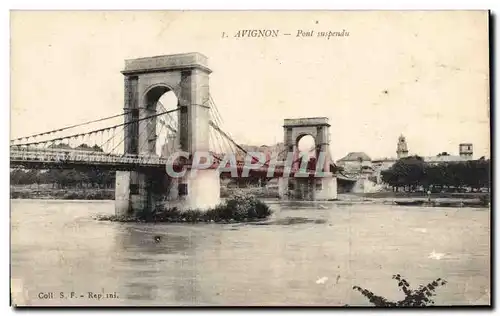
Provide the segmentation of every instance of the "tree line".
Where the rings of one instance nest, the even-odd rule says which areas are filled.
[[[51,184],[53,188],[65,189],[66,188],[114,188],[115,182],[115,172],[111,171],[105,171],[94,169],[83,171],[71,169],[59,169],[39,170],[29,169],[31,170],[15,169],[10,171],[11,184],[15,185],[42,184]]]
[[[11,184],[17,185],[40,184],[52,184],[52,188],[58,188],[62,189],[67,188],[113,188],[115,184],[115,171],[104,171],[97,168],[92,168],[83,171],[72,169],[53,169],[43,170],[31,169],[27,170],[21,169],[13,169],[10,173]],[[56,144],[49,147],[56,148],[82,150],[101,152],[104,151],[98,146],[90,146],[86,144],[82,144],[74,148],[66,144]]]
[[[390,168],[381,172],[382,181],[389,185],[396,191],[400,189],[407,191],[413,191],[421,189],[434,192],[445,189],[462,190],[469,187],[472,191],[490,187],[490,160],[483,157],[478,160],[473,160],[462,162],[450,162],[435,164],[426,163],[420,156],[412,156],[406,158],[400,159]]]

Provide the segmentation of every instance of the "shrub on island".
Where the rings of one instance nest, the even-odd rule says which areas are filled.
[[[270,206],[250,195],[237,194],[215,207],[204,211],[196,209],[188,210],[180,210],[176,207],[166,209],[158,208],[149,213],[146,209],[135,216],[117,216],[115,215],[98,217],[99,220],[107,220],[125,222],[165,222],[178,223],[185,222],[189,223],[206,222],[245,222],[262,220],[268,218],[272,213]]]

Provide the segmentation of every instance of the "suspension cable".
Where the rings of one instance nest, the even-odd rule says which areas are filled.
[[[60,140],[67,139],[69,138],[82,136],[88,134],[97,133],[105,131],[114,128],[128,125],[142,121],[148,119],[162,115],[177,111],[179,109],[175,109],[171,110],[159,113],[145,117],[135,120],[100,129],[91,131],[89,132],[71,135],[59,138],[44,141],[38,142],[27,143],[18,145],[22,146],[35,145],[45,143],[47,142]]]
[[[105,153],[105,146],[108,146],[110,141],[112,141],[116,136],[116,134],[123,134],[125,138],[125,126],[123,126],[119,133],[115,133],[103,143],[101,141],[101,145],[96,147],[101,148],[102,152],[96,151],[92,151],[92,155],[106,154]],[[112,151],[114,149],[113,147]]]
[[[217,135],[214,133],[216,133],[214,129],[209,129],[209,139],[211,139],[213,143],[214,147],[214,150],[217,154],[217,151],[219,151],[218,155],[219,154],[223,153],[223,150],[221,145],[216,138],[217,138]]]
[[[159,118],[161,123],[166,125],[166,127],[175,133],[178,131],[173,127],[171,126],[170,122],[166,122],[162,119],[164,118]],[[157,102],[163,111],[167,111],[166,109],[160,100],[157,101]],[[168,119],[171,121],[175,120],[169,115],[171,114],[167,114]]]
[[[161,143],[161,134],[164,127],[167,127],[163,125],[161,125],[159,131],[156,131],[156,127],[155,126],[155,131],[156,133],[154,141],[155,143],[154,145],[155,149],[155,153],[159,150],[156,147],[158,144],[160,148],[159,149],[160,154],[157,156],[161,157],[161,153],[163,148],[162,149],[163,145]],[[168,135],[168,130],[167,133]],[[157,141],[159,140],[160,142]]]
[[[126,112],[119,114],[108,117],[103,118],[89,121],[82,123],[64,127],[59,129],[52,130],[47,132],[36,134],[31,135],[29,136],[17,138],[13,140],[9,141],[12,142],[19,141],[19,140],[32,138],[35,137],[46,135],[53,133],[58,132],[69,129],[85,125],[110,119],[122,116],[130,113],[132,112]]]
[[[223,122],[223,121],[217,106],[212,96],[210,95],[209,94],[209,99],[210,99],[216,113],[216,114],[218,117],[221,123]]]

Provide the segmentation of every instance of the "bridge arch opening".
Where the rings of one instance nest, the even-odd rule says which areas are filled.
[[[178,105],[178,99],[173,89],[168,86],[164,85],[157,85],[152,87],[146,92],[145,97],[145,102],[148,109],[157,109],[157,105],[159,101],[167,110],[175,109]]]
[[[149,141],[154,143],[154,151],[158,156],[166,158],[175,151],[177,142],[178,118],[178,112],[174,112],[155,117],[152,121],[152,126],[149,127],[150,133]],[[173,89],[165,85],[157,85],[148,90],[145,95],[145,102],[149,115],[157,114],[168,111],[177,109],[179,102],[178,98]]]
[[[309,159],[313,157],[316,157],[316,153],[315,149],[316,145],[316,141],[314,137],[312,135],[308,134],[303,134],[297,138],[296,144],[300,155],[303,157],[305,156]]]

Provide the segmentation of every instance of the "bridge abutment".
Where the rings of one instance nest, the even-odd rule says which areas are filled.
[[[169,198],[168,207],[172,207],[174,206],[182,210],[193,209],[204,211],[216,207],[220,202],[220,191],[221,187],[220,182],[220,176],[218,170],[212,169],[196,170],[194,176],[192,170],[193,169],[188,169],[184,177],[180,178],[173,178],[173,185],[169,193]]]
[[[131,171],[116,171],[115,180],[115,215],[120,216],[126,216],[131,215],[131,210],[130,193]]]
[[[317,200],[337,200],[337,177],[333,174],[329,173],[323,177],[315,179],[316,183],[315,190],[316,197],[314,198]]]
[[[290,178],[286,177],[279,177],[278,180],[278,194],[280,199],[287,199],[289,196],[289,188]]]
[[[321,177],[317,177],[313,178],[309,177],[280,177],[278,180],[279,199],[292,199],[316,201],[337,200],[337,179],[335,175],[331,173],[326,173]]]
[[[148,196],[146,180],[146,175],[136,171],[116,171],[115,196],[115,214],[119,216],[136,216],[138,213],[143,211],[148,205],[150,201],[150,196]]]
[[[165,187],[165,175],[138,171],[116,171],[115,194],[115,215],[122,216],[137,216],[143,212],[150,212],[157,207],[161,207],[161,202],[166,196]]]

